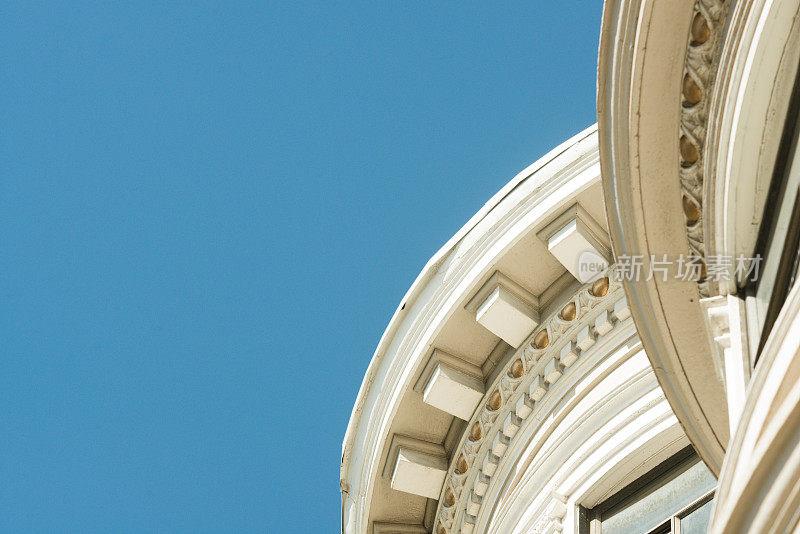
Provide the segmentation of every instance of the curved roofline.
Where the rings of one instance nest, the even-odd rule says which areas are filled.
[[[437,273],[440,266],[456,246],[468,234],[498,206],[516,187],[574,145],[596,133],[598,124],[594,124],[560,144],[520,172],[502,188],[463,226],[429,260],[404,296],[379,341],[358,392],[342,445],[340,480],[345,480],[349,466],[349,461],[356,429],[361,421],[362,411],[365,400],[369,393],[376,374],[385,354],[406,314],[406,310],[414,303],[430,279]]]

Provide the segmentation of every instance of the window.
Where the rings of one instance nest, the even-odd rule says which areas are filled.
[[[754,338],[759,340],[757,353],[761,352],[777,317],[797,277],[798,267],[798,251],[800,247],[800,148],[797,143],[800,126],[800,75],[795,81],[764,213],[759,231],[757,250],[763,259],[760,276],[748,293],[754,296],[753,305],[757,331]]]
[[[581,534],[658,534],[667,533],[690,534],[705,534],[709,523],[716,480],[691,447],[687,447],[593,509],[581,508]]]

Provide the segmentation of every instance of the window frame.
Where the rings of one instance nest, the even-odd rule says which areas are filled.
[[[638,494],[664,483],[663,478],[672,472],[676,472],[686,464],[691,463],[700,458],[691,445],[681,450],[629,484],[601,503],[590,509],[583,506],[579,506],[578,520],[579,534],[602,534],[601,520],[604,514],[630,504]],[[653,527],[647,534],[658,534],[665,533],[680,534],[680,521],[689,514],[713,499],[717,490],[716,486],[688,505],[673,514],[663,522]]]
[[[800,139],[800,68],[793,85],[789,104],[764,211],[761,221],[755,251],[762,258],[758,280],[748,282],[745,288],[748,304],[747,313],[752,316],[750,334],[757,343],[751,362],[755,366],[789,292],[796,279],[800,246],[800,186],[795,190],[788,189],[792,166],[800,163]],[[777,226],[783,210],[791,210],[785,235],[782,243],[775,242]],[[759,303],[766,293],[770,293],[766,308],[762,309]],[[775,276],[763,277],[769,267],[775,267]],[[775,210],[766,208],[775,205]]]

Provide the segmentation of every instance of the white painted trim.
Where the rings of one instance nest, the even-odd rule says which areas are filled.
[[[746,388],[750,378],[750,359],[744,310],[744,302],[736,296],[728,294],[727,296],[719,296],[700,300],[707,313],[715,365],[720,379],[724,382],[727,397],[728,415],[731,434],[734,433],[741,417],[746,395]]]
[[[714,12],[719,15],[718,0],[702,0],[698,2],[662,2],[655,0],[606,0],[604,7],[598,73],[598,98],[599,138],[605,204],[614,256],[643,256],[646,270],[651,255],[687,256],[691,249],[681,198],[684,174],[680,162],[679,136],[685,118],[680,97],[685,65],[675,59],[687,56],[691,25],[696,9],[713,4]],[[699,304],[700,285],[672,280],[646,279],[624,282],[628,303],[647,353],[666,396],[699,454],[714,473],[719,473],[729,435],[725,392],[722,382],[715,378],[711,350],[705,330],[696,328],[704,322],[704,313]],[[717,24],[712,39],[718,39],[724,25]]]
[[[406,391],[429,352],[431,344],[442,327],[473,290],[475,282],[487,275],[498,258],[537,226],[544,224],[549,214],[559,211],[574,201],[575,196],[599,181],[596,130],[593,126],[560,146],[521,173],[483,208],[426,266],[407,294],[382,337],[362,383],[344,440],[340,484],[342,492],[342,527],[345,532],[359,533],[368,532],[368,517],[376,474],[392,420]]]
[[[733,437],[721,472],[719,489],[709,532],[715,534],[747,532],[751,534],[796,532],[800,519],[800,488],[797,483],[800,478],[800,284],[796,284],[792,289],[775,323],[749,385],[741,420]]]
[[[709,112],[708,155],[705,161],[704,204],[707,253],[736,257],[741,254],[749,258],[754,252],[756,240],[784,124],[790,96],[800,57],[800,6],[796,0],[756,0],[735,3]],[[719,286],[720,295],[738,292],[732,271],[728,281]]]
[[[542,532],[555,528],[559,531],[577,533],[577,509],[579,505],[593,507],[689,443],[662,393],[630,322],[602,340],[557,383],[537,412],[526,420],[499,465],[484,496],[480,514],[475,521],[475,531],[500,534]]]
[[[591,284],[586,284],[568,302],[575,307],[575,314],[568,320],[561,317],[560,311],[554,312],[517,352],[509,360],[493,382],[487,385],[487,396],[501,399],[495,406],[488,402],[469,420],[466,432],[452,454],[447,478],[441,492],[457,496],[451,506],[444,505],[445,500],[440,496],[433,531],[448,533],[476,529],[479,533],[484,531],[483,517],[486,503],[491,503],[492,488],[503,487],[503,478],[498,478],[495,472],[507,464],[506,456],[509,449],[515,447],[521,435],[529,435],[531,430],[520,430],[552,417],[550,413],[562,402],[562,395],[574,391],[576,380],[582,376],[580,369],[586,369],[586,365],[573,362],[569,369],[564,367],[558,357],[565,346],[577,350],[579,363],[599,354],[606,354],[610,348],[618,346],[620,335],[624,341],[633,335],[633,321],[621,322],[609,313],[623,297],[620,285],[613,278],[615,271],[612,267],[607,294],[598,297],[591,293]],[[601,323],[602,328],[592,346],[583,351],[578,351],[575,341],[584,326]],[[542,346],[536,344],[537,335],[547,332],[547,344]],[[521,363],[523,375],[511,375],[510,368]],[[646,357],[642,354],[640,359],[648,372],[652,374]],[[469,497],[474,493],[481,497],[481,502],[477,503]],[[460,465],[467,465],[467,470],[463,472],[455,470]],[[624,400],[616,399],[619,406],[625,405]]]

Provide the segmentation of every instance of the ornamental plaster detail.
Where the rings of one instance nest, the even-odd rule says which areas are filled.
[[[504,253],[530,232],[546,223],[548,216],[574,203],[576,197],[600,183],[596,127],[593,126],[557,147],[520,173],[488,202],[427,264],[406,294],[380,340],[362,382],[343,442],[340,478],[342,482],[342,520],[344,532],[369,532],[373,499],[378,486],[384,452],[393,433],[387,432],[408,392],[413,386],[413,379],[427,359],[441,329],[463,305],[478,280],[490,273]]]
[[[565,497],[553,492],[552,497],[546,506],[543,512],[538,518],[532,527],[531,534],[553,534],[563,532],[563,520],[567,512],[566,499]]]
[[[738,297],[732,295],[719,296],[701,299],[700,303],[706,312],[708,318],[709,332],[717,377],[725,386],[728,405],[730,430],[733,435],[741,417],[746,397],[746,390],[750,377],[751,361],[749,355],[745,322],[744,302]]]
[[[616,279],[616,266],[611,266],[607,277],[585,285],[564,304],[559,311],[552,313],[528,338],[487,388],[483,402],[469,422],[459,444],[454,450],[438,502],[434,530],[435,534],[472,533],[490,482],[512,441],[526,423],[541,420],[545,415],[542,408],[547,402],[547,393],[551,386],[567,375],[574,362],[592,348],[598,339],[609,334],[630,317],[621,285]],[[542,531],[551,532],[561,524],[558,515],[547,512],[542,520]],[[568,353],[576,357],[561,359],[563,353]]]
[[[680,177],[685,227],[689,247],[692,253],[706,263],[706,250],[703,232],[703,206],[704,156],[708,127],[708,109],[719,63],[720,50],[724,39],[725,22],[730,2],[723,0],[698,0],[694,7],[688,40],[682,84],[679,142],[680,154]],[[698,288],[703,298],[711,295],[708,280],[698,281]]]

